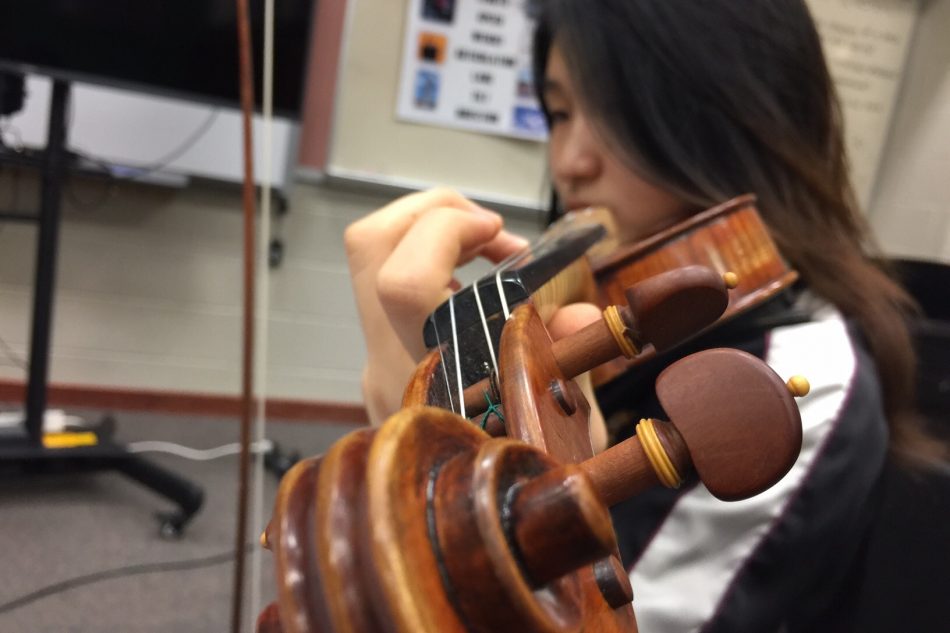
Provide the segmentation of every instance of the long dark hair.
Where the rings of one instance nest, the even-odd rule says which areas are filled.
[[[758,195],[759,209],[781,251],[809,287],[859,324],[877,361],[894,454],[914,460],[935,457],[938,446],[930,442],[912,412],[916,363],[905,317],[914,305],[908,294],[875,262],[876,248],[851,186],[844,144],[841,112],[814,23],[803,0],[546,0],[537,4],[538,27],[534,42],[534,79],[540,93],[550,49],[555,43],[564,55],[578,98],[605,140],[641,176],[702,209],[749,191]]]

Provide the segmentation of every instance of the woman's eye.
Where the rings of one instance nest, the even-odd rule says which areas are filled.
[[[570,114],[565,110],[550,110],[549,113],[550,125],[553,126],[559,123],[562,123],[568,120]]]

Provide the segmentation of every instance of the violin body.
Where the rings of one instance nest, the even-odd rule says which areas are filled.
[[[787,265],[779,253],[756,209],[754,195],[743,195],[697,214],[678,224],[647,239],[595,258],[592,263],[603,305],[623,301],[624,291],[634,284],[661,273],[691,265],[702,265],[721,273],[731,272],[737,275],[738,285],[729,293],[729,304],[722,317],[727,319],[767,300],[796,281],[799,275]]]
[[[615,249],[604,255],[592,258],[591,265],[596,278],[600,305],[622,302],[626,288],[663,272],[690,265],[703,265],[722,274],[729,272],[736,274],[738,285],[730,291],[728,305],[717,322],[721,323],[767,301],[793,284],[798,278],[798,273],[784,261],[755,207],[755,195],[743,195],[700,213],[643,241]],[[616,359],[594,370],[594,383],[602,386],[651,357],[647,354],[634,359]]]

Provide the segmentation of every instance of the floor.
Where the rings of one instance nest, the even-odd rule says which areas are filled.
[[[233,587],[238,461],[233,455],[209,461],[190,461],[174,455],[154,453],[147,456],[204,488],[205,504],[178,541],[161,538],[155,513],[170,509],[168,502],[117,473],[24,475],[5,473],[0,476],[0,631],[26,631],[32,633],[218,631],[230,630]],[[234,419],[186,418],[165,415],[122,413],[116,415],[119,441],[163,440],[197,448],[212,448],[237,441],[240,431]],[[354,427],[329,423],[270,423],[265,434],[286,452],[306,456],[321,453],[336,439]],[[264,551],[259,563],[262,600],[271,601],[275,594],[270,554]],[[251,622],[259,607],[252,607],[253,554],[246,558],[245,631],[252,630]],[[277,483],[274,474],[265,476],[263,520],[269,518]],[[257,535],[250,526],[248,541],[257,544]],[[101,412],[87,412],[90,419]]]

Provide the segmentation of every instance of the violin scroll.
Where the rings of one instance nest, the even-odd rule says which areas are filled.
[[[790,389],[759,359],[738,350],[703,351],[671,365],[658,379],[655,388],[672,421],[642,424],[638,435],[596,456],[566,463],[541,448],[507,438],[493,438],[455,414],[428,406],[403,409],[377,430],[357,431],[341,440],[322,458],[298,463],[282,484],[276,512],[265,539],[277,558],[282,583],[277,607],[283,631],[336,633],[345,631],[536,632],[559,633],[585,628],[603,633],[636,632],[629,585],[615,556],[617,545],[607,508],[655,484],[675,485],[692,468],[715,496],[734,501],[768,488],[792,466],[801,444],[800,418]],[[262,619],[260,631],[275,631],[273,606]]]

